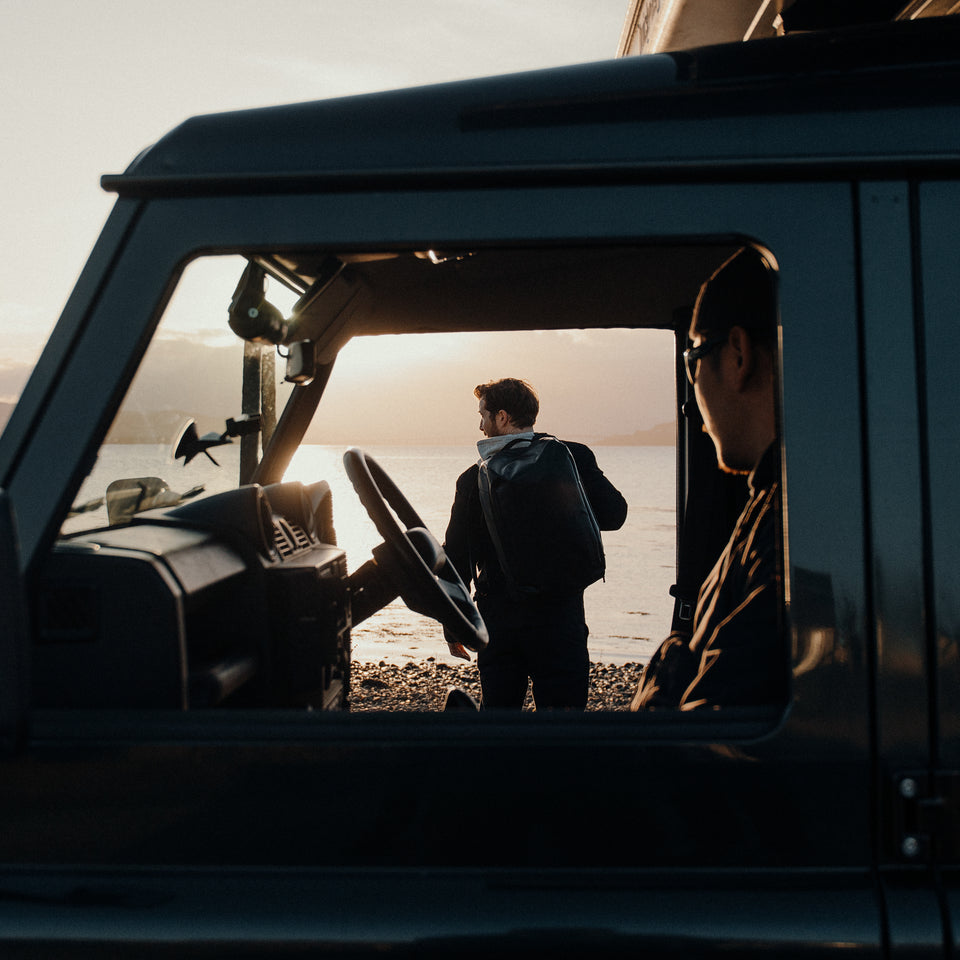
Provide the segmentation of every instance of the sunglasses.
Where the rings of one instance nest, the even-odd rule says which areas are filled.
[[[683,356],[687,377],[691,386],[695,384],[700,359],[706,356],[717,347],[727,342],[729,336],[725,335],[721,337],[709,338],[697,346],[684,351]]]

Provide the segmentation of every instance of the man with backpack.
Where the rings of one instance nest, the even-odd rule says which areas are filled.
[[[484,439],[477,442],[481,460],[460,475],[443,548],[466,583],[474,582],[477,603],[490,635],[489,645],[478,654],[483,708],[522,708],[530,680],[537,709],[584,709],[587,703],[589,679],[588,631],[584,616],[583,589],[603,576],[603,555],[599,531],[618,529],[626,521],[627,503],[601,471],[590,448],[578,443],[562,443],[552,436],[533,432],[540,405],[536,393],[526,381],[509,378],[478,385],[475,389]],[[469,660],[469,655],[459,644],[449,644],[452,654]]]

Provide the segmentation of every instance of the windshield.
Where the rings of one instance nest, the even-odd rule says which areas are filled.
[[[236,256],[195,259],[187,268],[153,338],[137,374],[99,452],[96,465],[84,483],[60,532],[63,536],[129,521],[134,515],[158,507],[166,507],[233,488],[239,484],[242,454],[258,460],[261,446],[260,411],[267,408],[270,428],[289,397],[293,385],[284,381],[284,365],[274,346],[248,343],[238,338],[227,324],[230,295],[248,262]],[[276,281],[269,282],[269,296],[285,309],[290,311],[297,295]]]

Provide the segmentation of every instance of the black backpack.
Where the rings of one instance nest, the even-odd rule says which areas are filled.
[[[478,480],[480,501],[487,527],[511,593],[516,596],[563,594],[581,591],[604,576],[605,560],[599,527],[580,478],[574,458],[567,447],[555,437],[547,434],[535,434],[533,438],[517,438],[480,464]]]

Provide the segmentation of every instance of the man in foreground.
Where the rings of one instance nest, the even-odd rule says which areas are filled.
[[[788,666],[782,644],[778,536],[780,496],[776,409],[777,309],[773,272],[757,252],[745,247],[724,263],[701,288],[694,310],[690,333],[693,346],[684,354],[688,378],[693,386],[706,431],[713,441],[721,470],[749,476],[750,497],[722,554],[701,587],[690,637],[674,634],[665,640],[646,667],[631,705],[633,710],[755,705],[785,701]]]
[[[477,603],[489,633],[489,645],[478,654],[483,708],[522,708],[530,679],[537,709],[584,709],[588,699],[589,659],[582,589],[566,589],[541,595],[517,594],[501,565],[484,517],[478,486],[480,469],[477,463],[460,475],[443,548],[466,583],[474,582]],[[486,438],[477,442],[481,460],[485,462],[514,440],[535,438],[533,427],[540,408],[537,395],[527,382],[509,378],[478,385],[474,392],[479,401],[480,429]],[[626,519],[627,503],[598,467],[592,451],[582,444],[567,443],[600,530],[618,529]],[[450,644],[451,653],[469,660],[469,655],[459,644]]]

